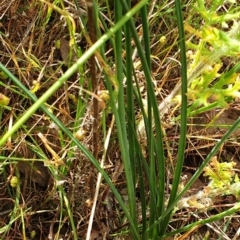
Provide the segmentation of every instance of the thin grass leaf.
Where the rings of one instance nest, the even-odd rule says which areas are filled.
[[[181,115],[180,136],[178,150],[177,160],[173,181],[172,188],[168,204],[168,208],[174,201],[176,197],[179,185],[184,159],[185,147],[186,143],[187,121],[187,85],[188,87],[187,78],[187,63],[186,56],[185,37],[181,5],[179,1],[175,2],[177,18],[179,34],[179,38],[180,38],[179,42],[181,51],[180,50],[181,72],[182,81],[181,94],[181,104],[182,102],[181,109]],[[169,214],[163,219],[163,223],[161,226],[160,235],[164,234],[168,225],[169,220],[171,215],[170,211]]]

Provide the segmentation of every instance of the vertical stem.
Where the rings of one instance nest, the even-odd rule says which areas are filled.
[[[98,101],[96,97],[94,97],[93,100],[93,106],[92,113],[93,117],[92,130],[93,131],[92,144],[93,155],[97,160],[98,158],[98,140],[99,136],[98,131],[98,122],[99,112]],[[96,33],[94,7],[94,1],[89,0],[85,2],[87,3],[88,18],[88,21],[89,35],[92,42],[93,43],[97,42],[96,41]],[[92,55],[89,60],[90,66],[90,74],[92,82],[92,90],[95,95],[97,95],[98,85],[97,75],[95,57],[96,56]]]
[[[178,25],[179,37],[180,50],[181,72],[182,81],[181,90],[181,97],[182,101],[181,110],[181,115],[180,136],[178,150],[177,159],[172,186],[171,192],[168,203],[167,210],[171,205],[174,201],[176,204],[176,197],[178,193],[179,184],[183,166],[185,151],[186,143],[187,121],[187,91],[188,87],[187,74],[187,64],[186,55],[185,36],[183,20],[182,11],[182,7],[180,1],[175,0],[175,4],[177,20]],[[169,221],[171,217],[172,209],[164,218],[161,225],[160,236],[161,236],[165,233],[168,226]]]

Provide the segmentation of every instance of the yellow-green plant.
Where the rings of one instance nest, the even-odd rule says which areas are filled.
[[[195,209],[198,211],[206,211],[213,207],[214,203],[214,198],[227,195],[234,195],[238,200],[240,196],[240,183],[239,178],[234,169],[236,163],[232,161],[228,162],[219,162],[216,156],[211,158],[209,165],[204,168],[204,176],[209,177],[209,183],[203,189],[198,191],[198,192],[186,197],[182,198],[178,203],[174,211],[185,208],[190,209]]]
[[[220,162],[218,161],[216,156],[211,159],[211,160],[210,164],[204,170],[204,176],[207,176],[210,180],[209,184],[208,185],[205,189],[209,196],[215,197],[221,195],[227,195],[232,194],[236,196],[237,197],[239,197],[240,190],[239,185],[240,184],[239,179],[234,170],[235,162]]]
[[[200,27],[194,22],[190,24],[186,23],[186,30],[190,33],[191,37],[187,42],[189,62],[189,66],[188,69],[190,78],[189,81],[189,85],[188,98],[194,101],[194,106],[198,107],[203,105],[206,106],[214,102],[216,103],[215,107],[225,107],[229,101],[239,97],[240,93],[240,86],[238,73],[239,65],[237,60],[240,48],[240,22],[238,21],[240,13],[239,11],[239,7],[234,5],[234,1],[228,1],[230,4],[228,9],[219,11],[220,7],[227,1],[210,1],[211,3],[199,0],[194,8],[199,14],[201,21],[204,21],[204,25]],[[224,66],[223,58],[228,56],[229,60],[228,66]],[[198,75],[200,71],[202,74]]]

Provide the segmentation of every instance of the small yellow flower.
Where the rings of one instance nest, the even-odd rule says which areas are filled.
[[[19,182],[19,178],[15,176],[13,176],[10,181],[10,183],[11,187],[15,188],[15,186],[16,188]]]
[[[31,230],[30,237],[32,239],[35,237],[36,233],[36,231],[34,229],[32,232]]]
[[[85,138],[86,132],[83,128],[81,128],[76,132],[75,137],[80,141],[81,141]]]
[[[166,36],[161,36],[163,37],[160,37],[159,41],[161,44],[165,44],[166,42]]]
[[[33,86],[31,88],[31,92],[33,93],[37,92],[40,88],[41,86],[39,81],[34,80],[33,82]]]
[[[105,101],[105,102],[109,100],[110,96],[109,97],[109,92],[107,90],[103,90],[99,92],[99,96],[101,100]]]
[[[9,103],[10,102],[10,98],[9,98],[3,94],[1,92],[0,95],[0,105],[7,106]]]

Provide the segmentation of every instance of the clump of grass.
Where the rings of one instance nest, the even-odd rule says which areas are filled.
[[[31,192],[31,187],[24,190],[22,176],[18,172],[17,161],[41,161],[52,178],[48,185],[47,196],[41,210],[46,213],[50,210],[52,222],[47,230],[51,237],[57,237],[68,222],[70,227],[63,233],[76,240],[87,232],[87,239],[90,239],[91,233],[111,236],[112,231],[119,236],[121,231],[131,235],[135,239],[160,239],[187,231],[193,227],[211,223],[233,214],[240,209],[238,204],[220,213],[195,222],[185,223],[183,227],[172,230],[174,226],[171,220],[181,199],[230,135],[238,126],[240,119],[225,133],[183,189],[179,189],[185,157],[185,148],[188,116],[217,107],[224,107],[239,96],[239,87],[237,79],[238,64],[221,72],[222,58],[228,56],[236,60],[239,49],[238,22],[234,21],[238,18],[237,8],[234,4],[221,1],[208,5],[199,0],[193,7],[188,1],[184,6],[190,13],[200,12],[195,19],[187,16],[184,24],[180,2],[176,0],[175,5],[166,1],[160,6],[155,2],[147,4],[148,0],[142,0],[132,7],[131,1],[119,0],[114,1],[114,5],[107,1],[106,7],[100,4],[87,2],[86,11],[92,17],[90,35],[86,15],[79,15],[79,5],[75,1],[67,7],[67,2],[61,1],[52,3],[42,0],[37,4],[29,6],[37,9],[34,19],[27,34],[29,42],[21,41],[20,48],[5,35],[1,36],[7,51],[15,48],[12,69],[7,63],[7,56],[3,58],[5,65],[0,64],[1,74],[1,88],[5,88],[1,118],[1,137],[0,141],[2,165],[5,180],[14,188],[8,188],[14,198],[14,207],[9,218],[9,223],[2,227],[0,231],[6,236],[10,234],[13,223],[21,223],[22,229],[18,229],[18,234],[25,239],[39,229],[34,229],[27,221],[28,215],[34,215],[36,211],[24,206],[27,191]],[[164,122],[164,114],[168,114],[168,122],[180,126],[178,148],[170,149],[171,143],[165,141],[168,123]],[[43,56],[39,54],[43,48],[42,38],[46,32],[51,33],[45,42],[50,42],[53,38],[53,44],[47,46],[50,56]],[[105,208],[117,215],[118,225],[110,227],[108,219],[114,215],[103,216],[99,213]],[[80,233],[79,218],[75,213],[84,214],[84,233]],[[104,233],[100,233],[99,221],[106,222],[106,229]],[[113,207],[110,191],[114,196],[114,200],[119,203],[119,207]],[[167,161],[166,150],[171,158],[171,170],[167,172],[170,163]],[[57,61],[54,57],[58,50],[63,61]],[[117,186],[123,173],[124,187]],[[5,102],[8,98],[13,99],[21,105]],[[165,20],[160,23],[161,28],[156,24],[162,14]],[[54,26],[61,32],[54,38]],[[118,148],[117,153],[110,155],[111,148]],[[34,37],[38,33],[41,37],[37,38],[34,52]],[[188,64],[186,55],[187,49],[191,50]],[[69,10],[72,6],[77,14],[71,15]],[[171,189],[169,185],[169,175],[173,175]],[[175,76],[170,70],[181,69]],[[77,190],[85,193],[80,197],[76,195]],[[49,209],[51,204],[56,206],[57,211]],[[89,75],[87,60],[91,58]],[[168,79],[169,76],[173,78],[175,87]],[[107,100],[101,96],[104,91],[107,95]],[[27,80],[27,75],[31,76],[31,85]],[[25,151],[18,151],[26,143]],[[174,38],[170,38],[169,32],[174,33]],[[120,168],[113,167],[119,161]],[[96,171],[99,178],[95,184]],[[126,188],[126,192],[121,194],[122,188]],[[228,23],[229,19],[233,20],[232,24]],[[185,28],[188,32],[185,38]],[[104,187],[100,188],[103,180]],[[34,172],[34,163],[31,167]]]

